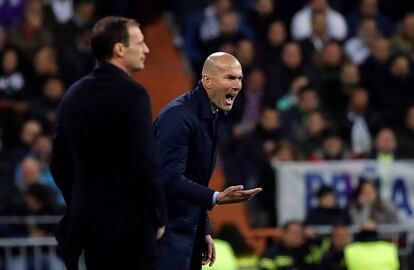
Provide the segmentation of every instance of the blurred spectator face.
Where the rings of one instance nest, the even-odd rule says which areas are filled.
[[[265,108],[262,112],[260,117],[259,122],[262,128],[267,131],[272,131],[278,128],[280,123],[278,122],[280,121],[279,116],[279,112],[276,110],[272,108]]]
[[[258,69],[253,69],[249,75],[248,80],[248,87],[249,91],[254,91],[256,92],[263,91],[265,87],[266,81],[265,82],[266,79],[262,70]]]
[[[336,205],[336,197],[334,193],[332,192],[327,192],[320,197],[319,202],[319,206],[326,209],[330,209],[335,207]]]
[[[213,5],[215,9],[218,16],[220,16],[226,12],[230,11],[232,6],[232,4],[231,0],[215,0]]]
[[[411,106],[408,110],[406,118],[406,128],[407,126],[410,130],[414,131],[414,106]]]
[[[363,112],[368,108],[369,102],[369,96],[367,91],[363,88],[358,88],[351,92],[351,97],[350,104],[352,109],[358,112]]]
[[[393,60],[390,66],[390,70],[392,75],[395,77],[405,77],[409,75],[410,71],[410,64],[409,59],[403,56],[399,56]]]
[[[318,11],[325,12],[328,6],[327,0],[310,0],[310,6],[313,12],[314,11]]]
[[[238,57],[237,57],[243,68],[244,67],[250,66],[253,61],[255,54],[255,49],[253,44],[250,40],[244,39],[238,43],[237,54]]]
[[[370,42],[375,39],[378,35],[377,23],[376,22],[373,18],[366,18],[362,20],[359,25],[359,34],[365,41]]]
[[[378,1],[376,0],[362,0],[361,3],[361,10],[364,15],[374,16],[377,14],[378,10]]]
[[[22,127],[22,130],[20,136],[21,140],[25,145],[30,146],[33,144],[35,138],[42,133],[42,129],[41,125],[38,121],[32,120],[25,122]]]
[[[288,248],[297,248],[301,247],[304,243],[304,229],[301,223],[292,223],[285,229],[283,234],[282,235],[282,241],[284,245]]]
[[[380,130],[377,136],[376,135],[375,146],[377,152],[382,153],[391,154],[395,152],[397,147],[396,139],[394,133],[391,129],[385,128],[381,130]]]
[[[301,53],[300,48],[296,43],[291,42],[291,43],[286,44],[283,49],[282,56],[283,61],[287,66],[288,68],[293,69],[294,69],[300,66],[302,61],[302,57]]]
[[[314,36],[323,37],[326,35],[327,31],[327,22],[325,13],[319,12],[315,13],[314,13],[312,17],[312,28]]]
[[[342,50],[339,44],[335,43],[336,42],[332,42],[327,44],[324,48],[322,52],[322,60],[324,64],[330,67],[335,67],[340,66],[342,59]]]
[[[358,66],[357,66],[353,64],[346,64],[342,66],[340,77],[341,83],[347,86],[354,86],[358,84],[360,80],[360,76]]]
[[[6,74],[10,74],[14,73],[17,69],[18,68],[19,60],[17,52],[13,49],[9,49],[4,52],[3,57],[2,65],[4,73]]]
[[[60,100],[62,97],[64,93],[64,87],[63,83],[60,79],[56,78],[51,78],[47,80],[43,88],[43,92],[45,96],[52,100]]]
[[[40,0],[30,0],[32,1],[28,1],[24,11],[24,19],[26,26],[27,26],[35,30],[40,30],[42,26],[43,22],[43,16],[42,1]]]
[[[277,150],[276,151],[272,159],[278,161],[291,161],[295,159],[292,147],[286,144],[281,144]]]
[[[36,54],[34,58],[34,64],[37,74],[41,75],[52,74],[56,74],[58,70],[58,66],[57,61],[56,52],[54,48],[50,46],[44,46],[39,49]]]
[[[316,91],[313,89],[308,89],[302,93],[300,97],[299,104],[300,107],[302,111],[307,112],[309,112],[318,108],[319,106],[319,98]]]
[[[227,12],[220,17],[220,28],[221,34],[227,35],[237,33],[240,23],[240,19],[238,13],[237,13],[233,11],[229,11],[231,12]]]
[[[414,13],[410,13],[405,16],[405,17],[403,25],[403,32],[408,38],[413,39],[414,39]]]
[[[30,158],[26,158],[28,159],[23,160],[21,165],[22,171],[22,180],[24,185],[27,186],[27,185],[40,182],[40,165],[38,161],[34,159]]]
[[[341,152],[343,146],[343,142],[341,138],[338,136],[328,136],[330,137],[325,138],[323,142],[323,146],[324,152],[327,157],[333,157],[338,156]]]
[[[275,46],[281,46],[286,40],[286,29],[284,23],[279,21],[277,21],[271,23],[268,28],[267,36],[269,44]]]
[[[332,244],[336,251],[337,250],[343,250],[347,244],[348,245],[351,241],[351,237],[348,226],[335,226],[332,233],[331,238]]]
[[[76,16],[84,22],[88,22],[93,21],[95,12],[96,5],[95,4],[93,1],[85,1],[81,3],[80,3],[75,6],[75,10]]]
[[[34,143],[34,149],[38,155],[42,160],[48,160],[51,154],[52,148],[52,142],[50,137],[42,135],[37,138]]]
[[[383,38],[379,38],[374,40],[371,51],[372,55],[377,61],[381,62],[385,62],[389,59],[390,55],[390,44],[388,39]]]
[[[375,204],[378,199],[378,195],[377,190],[373,182],[371,181],[367,181],[363,183],[361,187],[360,192],[358,195],[358,202],[362,204],[371,204],[369,205]]]
[[[320,112],[316,111],[317,112],[312,112],[309,116],[307,124],[307,130],[310,137],[318,136],[319,135],[325,130],[326,126],[326,122],[324,118]]]
[[[271,14],[272,14],[274,8],[274,4],[272,0],[257,0],[256,3],[255,8],[258,14],[262,15],[263,16],[267,16]]]

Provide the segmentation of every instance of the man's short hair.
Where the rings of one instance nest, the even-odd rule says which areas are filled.
[[[109,60],[113,54],[113,48],[116,43],[121,43],[128,47],[129,41],[128,27],[133,25],[140,26],[135,20],[121,17],[110,16],[104,18],[97,22],[93,28],[92,33],[91,48],[96,57],[98,62]]]

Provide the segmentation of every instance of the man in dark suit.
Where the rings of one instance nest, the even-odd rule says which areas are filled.
[[[144,69],[145,55],[149,52],[138,24],[133,20],[117,17],[107,17],[98,22],[93,28],[92,47],[98,63],[91,73],[74,84],[66,93],[60,107],[56,136],[54,140],[51,168],[54,179],[61,190],[67,203],[67,211],[59,225],[57,235],[59,250],[69,270],[77,269],[79,255],[84,251],[86,265],[88,270],[103,269],[150,269],[156,256],[156,240],[163,234],[166,215],[164,193],[158,180],[159,163],[155,155],[149,97],[144,87],[136,83],[131,77],[132,72]]]
[[[261,188],[246,190],[241,186],[232,186],[221,192],[217,192],[207,187],[215,166],[216,154],[218,142],[226,130],[225,113],[231,110],[234,100],[241,89],[242,73],[241,65],[235,57],[226,53],[214,53],[207,58],[203,66],[202,79],[194,90],[177,98],[164,108],[154,123],[158,151],[161,159],[161,177],[166,195],[168,207],[168,222],[165,235],[158,241],[159,253],[159,259],[156,266],[156,270],[177,270],[200,269],[202,264],[213,265],[215,258],[214,243],[211,236],[211,227],[207,214],[207,210],[211,210],[215,204],[235,203],[247,200],[259,192]]]

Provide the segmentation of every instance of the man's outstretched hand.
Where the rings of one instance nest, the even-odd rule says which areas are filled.
[[[219,204],[226,204],[237,203],[249,200],[250,199],[262,190],[262,188],[257,188],[246,190],[243,189],[245,188],[241,185],[236,185],[238,186],[231,186],[227,188],[223,191],[218,194],[217,196],[216,203]]]

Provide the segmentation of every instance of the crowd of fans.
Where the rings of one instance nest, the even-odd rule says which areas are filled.
[[[414,158],[414,5],[411,1],[369,0],[245,0],[241,1],[212,0],[208,1],[168,1],[174,13],[181,40],[177,45],[188,59],[195,74],[199,74],[205,57],[216,51],[226,51],[234,54],[243,66],[244,84],[232,110],[228,115],[231,125],[230,134],[224,139],[220,148],[220,159],[229,185],[242,183],[247,188],[261,185],[265,191],[248,205],[253,227],[276,226],[274,173],[271,163],[275,161],[314,161],[370,158],[386,163],[403,158]],[[48,167],[51,151],[51,142],[59,103],[68,86],[92,69],[95,62],[89,46],[92,26],[98,17],[96,13],[97,3],[92,0],[23,0],[21,1],[0,1],[0,215],[51,215],[60,213],[66,204],[54,183]],[[363,181],[355,192],[355,196],[347,209],[339,209],[335,201],[335,194],[326,186],[319,191],[320,205],[309,212],[304,225],[355,224],[370,226],[398,221],[390,204],[381,200],[373,182]],[[47,235],[51,229],[40,227],[28,231],[18,227],[0,227],[0,235]]]

